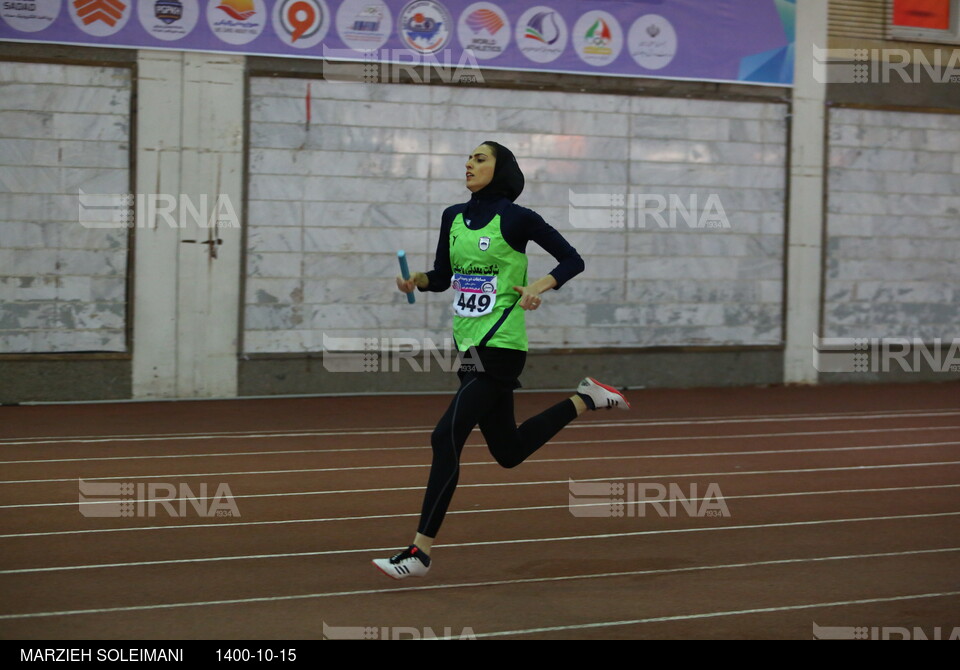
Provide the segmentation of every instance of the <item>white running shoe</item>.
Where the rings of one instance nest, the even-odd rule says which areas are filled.
[[[427,575],[432,559],[415,545],[410,546],[388,559],[375,559],[371,562],[385,574],[394,579],[403,579],[409,577],[421,577]]]
[[[592,378],[589,377],[582,380],[578,386],[577,393],[583,398],[587,405],[591,410],[602,409],[610,409],[614,407],[618,407],[624,410],[630,410],[630,405],[624,395],[612,387],[603,384]]]

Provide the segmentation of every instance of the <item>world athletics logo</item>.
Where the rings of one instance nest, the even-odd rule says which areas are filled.
[[[488,9],[480,9],[469,15],[466,22],[471,31],[476,34],[485,29],[489,34],[494,35],[504,26],[504,22],[496,12]]]

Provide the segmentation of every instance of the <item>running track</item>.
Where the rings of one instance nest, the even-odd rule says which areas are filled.
[[[461,484],[433,553],[435,564],[427,579],[392,581],[374,569],[369,560],[392,553],[412,540],[429,463],[429,436],[448,396],[409,396],[23,406],[0,408],[0,635],[3,639],[298,640],[348,636],[389,637],[399,631],[510,639],[774,638],[812,639],[816,626],[840,629],[894,627],[948,636],[960,620],[960,384],[632,391],[633,412],[599,412],[577,420],[526,463],[511,471],[496,466],[476,432],[464,452]],[[89,483],[166,484],[212,494],[227,484],[240,516],[204,517],[188,506],[182,517],[155,506],[155,516],[87,517],[79,503],[79,479]],[[630,492],[671,488],[690,497],[714,484],[730,514],[698,515],[681,506],[632,504]],[[571,481],[621,484],[623,504],[570,507]],[[519,420],[566,394],[518,393]]]

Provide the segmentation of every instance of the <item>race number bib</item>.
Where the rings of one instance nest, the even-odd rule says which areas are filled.
[[[492,313],[496,301],[497,285],[497,276],[469,275],[455,273],[451,285],[454,290],[453,310],[456,315],[463,317],[480,317]]]

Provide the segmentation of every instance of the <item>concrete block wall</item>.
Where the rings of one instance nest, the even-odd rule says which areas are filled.
[[[533,387],[554,387],[572,364],[630,372],[629,384],[678,385],[837,381],[813,371],[810,335],[951,338],[958,327],[956,253],[958,150],[956,105],[942,84],[916,85],[895,100],[858,86],[830,89],[803,67],[814,59],[801,46],[824,43],[823,0],[810,0],[798,20],[797,80],[793,92],[754,94],[745,88],[681,83],[613,85],[584,78],[563,79],[564,92],[550,92],[559,82],[501,78],[484,87],[336,84],[320,79],[319,68],[232,56],[102,49],[85,52],[91,65],[46,64],[55,57],[74,64],[85,54],[5,50],[0,83],[0,400],[98,398],[203,397],[266,393],[358,392],[426,388],[421,376],[398,377],[390,388],[367,375],[324,375],[318,360],[325,334],[348,337],[449,337],[448,296],[423,296],[411,307],[393,288],[397,248],[406,248],[416,269],[431,263],[442,207],[466,198],[462,177],[465,153],[487,138],[513,146],[529,179],[520,203],[535,209],[564,233],[587,259],[588,271],[551,298],[532,323],[532,347],[556,353],[530,357]],[[137,193],[228,194],[247,230],[224,227],[217,260],[193,241],[203,229],[90,230],[77,225],[77,192],[125,193],[135,165]],[[684,204],[716,195],[729,225],[714,228],[662,227],[648,215],[638,226],[635,198],[672,196]],[[592,215],[607,224],[587,227],[569,209],[575,194],[607,195],[608,205]],[[552,258],[531,247],[531,275],[551,269]],[[120,356],[45,355],[87,351],[120,352]],[[132,132],[130,106],[135,88],[137,128]],[[891,111],[906,102],[929,112]]]
[[[80,224],[78,191],[93,194],[125,194],[130,192],[130,133],[132,77],[129,68],[50,64],[0,62],[0,354],[76,352],[80,351],[127,352],[127,295],[128,231],[123,228],[89,228]]]
[[[917,338],[927,342],[960,338],[960,187],[960,115],[842,108],[830,112],[826,274],[823,326],[826,337]]]
[[[320,351],[326,337],[428,337],[439,343],[450,336],[448,295],[421,296],[413,307],[393,287],[397,249],[406,249],[413,269],[432,266],[442,208],[470,197],[461,180],[468,151],[489,138],[513,148],[528,179],[519,203],[537,211],[568,238],[586,260],[587,270],[562,290],[551,294],[530,323],[531,348],[629,347],[667,345],[775,345],[781,342],[786,142],[785,104],[736,102],[430,86],[340,84],[316,80],[253,77],[251,84],[250,166],[244,352],[260,354]],[[643,195],[668,199],[673,195],[688,209],[696,196],[700,216],[713,195],[729,226],[694,228],[682,217],[670,228],[669,209],[658,217],[637,215]],[[626,212],[619,226],[585,229],[570,214],[571,192],[618,195]],[[534,244],[528,249],[532,279],[549,272],[555,261]]]

